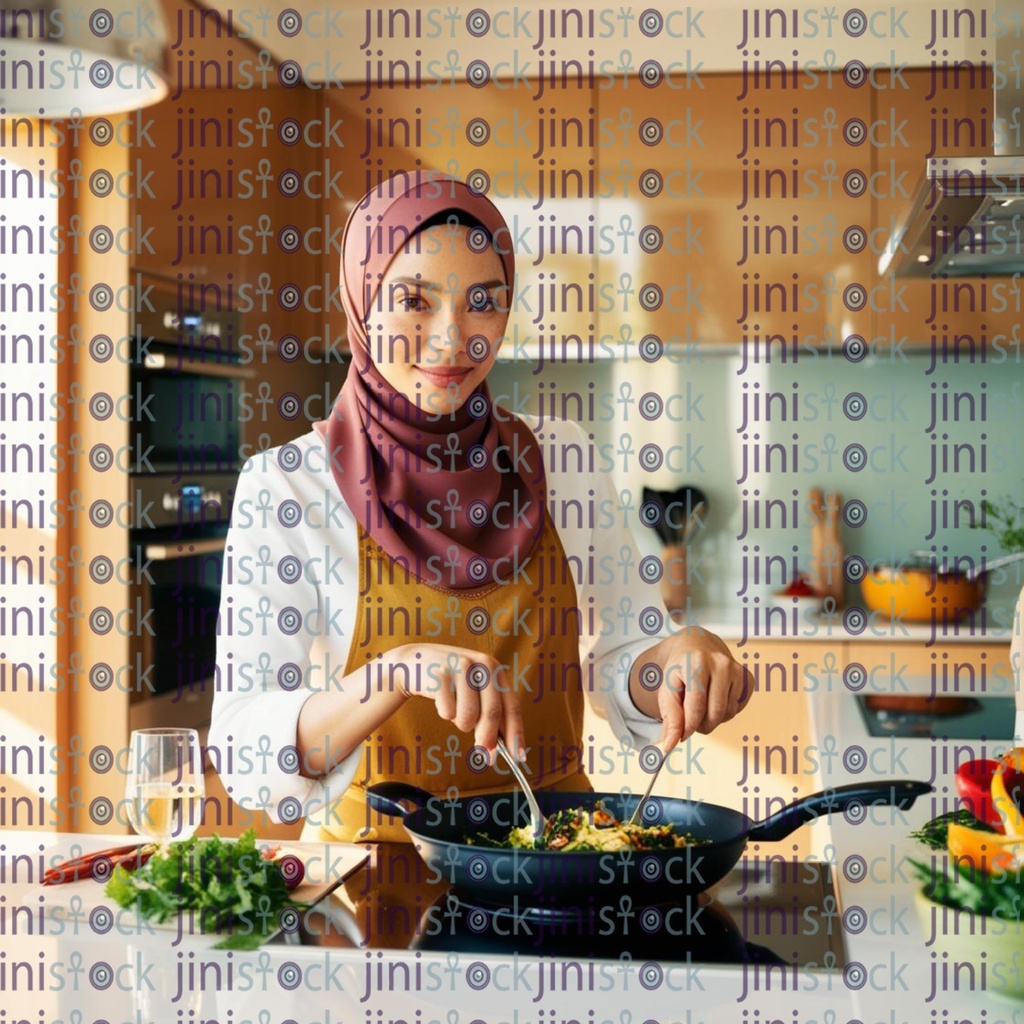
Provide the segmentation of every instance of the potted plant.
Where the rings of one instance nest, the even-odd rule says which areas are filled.
[[[1007,495],[997,504],[986,498],[983,503],[984,512],[982,525],[994,535],[1005,552],[1009,554],[1024,551],[1024,506]]]

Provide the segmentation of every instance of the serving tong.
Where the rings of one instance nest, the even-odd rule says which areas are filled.
[[[631,826],[642,824],[642,810],[645,804],[650,797],[664,761],[664,757],[657,747],[651,747],[646,749],[657,751],[660,756],[654,769],[651,773],[650,779],[647,787],[643,795],[638,802],[633,812],[625,824]]]
[[[496,744],[497,752],[505,759],[525,796],[530,810],[530,826],[533,839],[537,841],[544,833],[547,826],[547,820],[543,814],[528,782],[518,763],[513,757],[499,734]]]

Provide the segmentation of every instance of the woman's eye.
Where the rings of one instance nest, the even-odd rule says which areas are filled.
[[[470,309],[474,311],[488,311],[496,309],[496,301],[490,290],[483,286],[474,286],[467,291],[467,301]]]
[[[399,310],[406,312],[418,312],[423,311],[429,308],[429,303],[423,295],[416,293],[409,293],[399,298],[397,305]]]

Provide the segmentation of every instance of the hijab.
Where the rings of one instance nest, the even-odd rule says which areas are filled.
[[[390,557],[403,561],[416,579],[456,591],[511,580],[529,557],[543,530],[544,472],[540,449],[530,429],[508,412],[496,417],[486,379],[457,411],[424,409],[391,387],[372,360],[367,322],[382,279],[394,256],[421,225],[449,209],[480,223],[493,241],[511,237],[501,213],[485,196],[475,194],[464,183],[430,171],[393,176],[366,194],[347,220],[342,239],[341,288],[352,362],[327,422],[314,425],[327,442],[333,479],[358,523]],[[515,266],[509,243],[497,246],[509,295],[513,294]],[[458,283],[462,292],[475,282]]]

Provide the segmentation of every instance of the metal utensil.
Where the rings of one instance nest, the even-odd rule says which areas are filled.
[[[1009,555],[1003,556],[979,565],[969,570],[965,573],[965,577],[972,582],[977,580],[987,572],[1019,561],[1024,560],[1024,552],[1017,552]]]
[[[699,515],[707,513],[708,499],[699,488],[685,485],[672,491],[666,491],[643,487],[642,496],[646,511],[642,510],[640,519],[650,524],[664,546],[684,544],[689,540],[684,535],[688,525],[692,531],[694,526],[702,525]]]
[[[626,823],[628,825],[639,825],[642,821],[642,810],[645,803],[650,797],[664,761],[664,755],[657,747],[652,745],[644,749],[641,753],[641,765],[643,765],[645,756],[654,765],[648,785],[643,795]],[[654,764],[654,756],[658,758]]]
[[[496,746],[497,752],[503,756],[520,786],[527,800],[530,810],[530,824],[532,835],[535,841],[543,835],[547,825],[547,821],[540,808],[529,784],[524,774],[517,763],[508,750],[501,737],[499,735]]]

